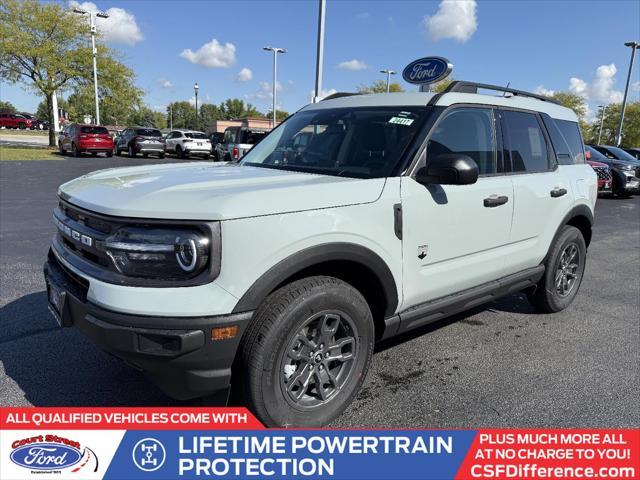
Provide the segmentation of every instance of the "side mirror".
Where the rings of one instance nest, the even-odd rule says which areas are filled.
[[[454,154],[442,154],[431,158],[427,167],[422,168],[416,173],[415,180],[419,183],[423,184],[460,185],[466,185],[476,183],[479,175],[479,171],[478,166],[472,158],[466,155],[456,153]]]

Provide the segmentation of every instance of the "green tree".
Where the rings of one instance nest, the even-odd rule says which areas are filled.
[[[357,88],[358,93],[364,94],[379,93],[384,93],[387,91],[386,84],[386,80],[376,80],[370,85],[359,85]],[[389,92],[404,92],[404,88],[398,83],[390,83],[389,88]]]
[[[17,112],[15,107],[11,102],[5,101],[0,100],[0,111],[9,113],[13,113]]]
[[[571,92],[559,91],[546,96],[556,101],[562,105],[573,110],[578,118],[578,122],[584,138],[586,138],[589,132],[589,126],[586,120],[587,106],[584,98]]]
[[[195,121],[195,108],[187,101],[176,101],[178,102],[173,102],[168,105],[166,110],[167,114],[167,124],[171,126],[171,128],[177,129],[182,128],[192,128]]]
[[[629,102],[626,107],[621,146],[626,147],[640,147],[640,102]],[[603,144],[615,145],[618,126],[619,125],[621,110],[621,103],[611,104],[606,106],[602,128],[602,133],[600,143]],[[597,143],[602,115],[602,108],[599,108],[596,114],[596,120],[589,126],[585,135],[585,140],[589,143]]]
[[[44,119],[48,118],[48,109],[46,101],[43,100],[38,104],[35,116],[40,119]],[[69,107],[68,102],[63,98],[58,97],[57,103],[59,108],[68,111]]]
[[[138,126],[153,127],[161,129],[166,127],[166,116],[160,112],[155,111],[146,106],[137,107],[134,112],[130,114],[125,124],[132,126]]]
[[[433,84],[431,91],[432,91],[436,93],[440,93],[444,91],[454,80],[454,78],[446,78]]]
[[[44,96],[47,107],[49,123],[53,126],[52,96],[56,90],[62,89],[74,80],[82,77],[90,78],[91,52],[87,44],[89,30],[88,23],[59,3],[42,3],[36,0],[1,0],[0,8],[0,78],[9,83],[25,83],[28,87]],[[55,147],[55,133],[53,127],[49,131],[49,145]]]
[[[222,113],[220,107],[214,104],[204,104],[199,107],[199,122],[198,129],[202,131],[206,131],[212,126],[214,122],[222,118]]]
[[[246,103],[240,99],[235,98],[233,99],[228,99],[221,103],[219,108],[222,114],[222,119],[228,120],[246,117],[264,117],[252,104]]]
[[[278,122],[282,121],[287,118],[290,114],[289,112],[282,110],[277,110],[276,113],[276,119]],[[270,110],[269,109],[265,115],[266,118],[272,118],[272,111]]]

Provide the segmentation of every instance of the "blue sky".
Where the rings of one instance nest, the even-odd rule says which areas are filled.
[[[413,59],[429,55],[446,56],[454,64],[453,77],[460,79],[499,84],[527,90],[572,90],[584,96],[593,111],[598,104],[621,100],[631,51],[623,45],[625,41],[640,40],[640,1],[474,1],[458,3],[443,1],[361,1],[327,0],[323,89],[352,92],[358,85],[384,78],[378,71],[382,68],[400,70]],[[123,60],[136,71],[138,85],[145,90],[148,106],[162,110],[169,101],[191,99],[194,81],[200,84],[199,101],[218,103],[229,97],[242,98],[264,112],[271,106],[272,56],[261,48],[266,45],[288,48],[288,53],[279,56],[278,78],[280,85],[277,102],[285,110],[294,111],[309,102],[314,85],[317,17],[317,0],[283,1],[132,1],[94,0],[98,8],[111,12],[110,24],[99,26],[111,46],[121,52]],[[19,110],[34,111],[39,99],[20,87],[1,83],[1,98],[15,104]],[[636,55],[631,100],[640,100],[640,55]]]

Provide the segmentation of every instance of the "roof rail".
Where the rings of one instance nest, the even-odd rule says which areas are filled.
[[[518,96],[534,98],[539,100],[561,105],[559,102],[546,96],[520,90],[488,84],[464,81],[452,81],[442,93],[458,92],[459,93],[477,93],[478,89],[484,89],[514,94],[514,96]]]
[[[351,96],[360,95],[360,93],[344,92],[337,92],[323,98],[321,101],[329,100],[338,98]]]

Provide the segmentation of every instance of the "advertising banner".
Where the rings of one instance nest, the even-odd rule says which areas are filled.
[[[343,480],[509,478],[637,478],[640,471],[640,430],[396,430],[264,429],[248,410],[239,408],[3,408],[0,412],[0,477],[4,480],[38,478],[105,479],[246,478],[330,478]]]

